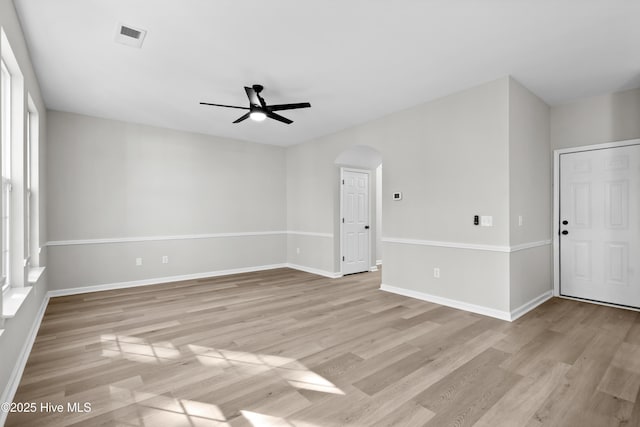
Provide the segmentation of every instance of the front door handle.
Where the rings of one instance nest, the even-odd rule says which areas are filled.
[[[570,233],[566,230],[563,230],[561,233],[564,235],[566,235]]]
[[[371,226],[367,225],[363,228],[368,229],[370,229],[370,227]]]

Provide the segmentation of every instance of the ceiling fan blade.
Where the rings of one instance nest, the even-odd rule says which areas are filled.
[[[266,113],[267,117],[277,120],[286,124],[290,124],[294,122],[293,121],[275,113],[269,111],[267,112]]]
[[[201,105],[216,106],[221,107],[232,108],[248,110],[249,109],[248,107],[244,107],[228,105],[218,104],[210,103],[200,102]]]
[[[262,104],[259,96],[255,89],[251,88],[245,86],[245,90],[251,104],[255,106],[261,106]]]
[[[237,123],[241,122],[245,120],[250,117],[250,113],[247,113],[242,116],[234,121],[233,122],[234,124]]]
[[[307,102],[303,103],[281,104],[275,105],[271,105],[267,106],[268,109],[272,111],[290,110],[293,109],[307,108],[311,107],[311,104]]]

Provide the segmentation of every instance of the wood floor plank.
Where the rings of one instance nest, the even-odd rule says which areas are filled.
[[[263,425],[295,427],[372,426],[581,426],[640,426],[640,313],[554,298],[512,323],[380,291],[380,272],[352,275],[334,280],[288,269],[274,270],[53,298],[48,305],[14,401],[65,405],[64,412],[10,413],[6,426],[220,426],[239,427]],[[90,402],[91,412],[67,411],[66,404]]]
[[[474,424],[474,427],[502,427],[523,426],[527,424],[552,391],[562,383],[568,370],[571,366],[564,363],[547,360],[546,363],[540,364],[538,371],[529,376],[524,377],[518,382]]]

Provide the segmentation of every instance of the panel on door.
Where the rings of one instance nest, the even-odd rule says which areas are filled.
[[[343,220],[342,229],[342,249],[343,253],[342,268],[342,274],[348,274],[363,272],[369,270],[369,199],[368,172],[345,171],[343,173],[342,204]]]
[[[568,296],[615,304],[640,308],[640,199],[640,145],[629,146],[561,154],[560,160],[560,294]]]

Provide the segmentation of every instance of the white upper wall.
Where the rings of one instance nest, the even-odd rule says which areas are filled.
[[[348,147],[360,145],[373,147],[381,153],[385,173],[383,183],[384,236],[491,244],[508,244],[508,217],[508,78],[503,78],[438,100],[396,113],[381,119],[307,143],[287,148],[288,229],[331,233],[335,226],[334,209],[338,201],[338,168],[334,163],[335,158]],[[494,215],[494,228],[475,227],[472,223],[474,214]],[[402,191],[405,197],[399,202],[391,202],[391,192]]]
[[[549,106],[537,96],[513,79],[510,79],[509,92],[509,166],[510,246],[551,239],[552,184],[551,152],[549,138]],[[522,217],[522,225],[519,225],[519,217]]]
[[[640,138],[640,88],[627,91],[612,93],[576,101],[572,103],[552,107],[550,116],[551,132],[551,145],[553,149],[574,147],[609,142]]]
[[[263,231],[285,231],[285,154],[283,148],[90,117],[69,113],[49,111],[49,172],[48,180],[50,208],[48,219],[51,241],[63,240]]]
[[[513,79],[509,81],[509,173],[510,233],[509,246],[513,248],[519,245],[531,245],[535,247],[509,253],[509,311],[516,310],[551,291],[551,260],[552,180],[551,155],[549,135],[549,107],[537,96]]]
[[[503,78],[437,100],[380,121],[370,128],[371,137],[382,145],[385,174],[383,181],[383,237],[409,238],[439,241],[497,245],[507,245],[509,232],[508,133],[508,78]],[[475,214],[493,216],[493,227],[480,227],[472,225]],[[391,201],[391,192],[403,191],[403,201]]]

